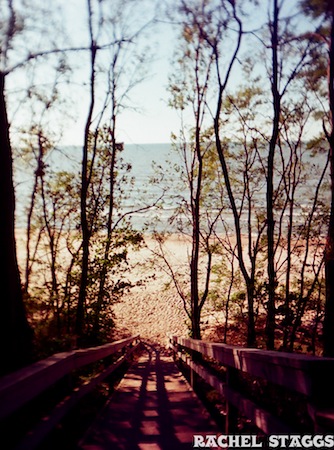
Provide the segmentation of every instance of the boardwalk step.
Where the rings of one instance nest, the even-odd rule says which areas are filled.
[[[104,450],[108,449],[119,450],[165,450],[192,449],[193,435],[219,434],[218,429],[197,397],[170,357],[160,356],[158,351],[151,350],[147,356],[141,357],[139,361],[132,366],[105,408],[79,445],[80,450]]]

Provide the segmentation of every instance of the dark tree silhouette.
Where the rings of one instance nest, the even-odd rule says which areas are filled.
[[[1,288],[0,301],[1,314],[0,319],[0,343],[2,363],[0,373],[8,372],[25,364],[30,360],[32,349],[32,332],[27,321],[23,301],[20,276],[17,259],[15,235],[15,198],[13,182],[12,152],[9,133],[9,126],[7,112],[5,92],[5,74],[0,72],[0,209],[1,213],[0,228],[0,253],[2,260],[0,275],[0,284]]]
[[[324,355],[334,357],[334,154],[333,156],[334,148],[334,3],[328,0],[327,13],[330,17],[330,35],[329,42],[328,65],[328,87],[330,131],[326,133],[330,149],[330,170],[331,192],[331,199],[330,216],[325,253],[326,294],[324,326],[323,330],[324,334]]]
[[[324,356],[334,356],[334,153],[334,56],[334,2],[331,0],[301,0],[301,7],[304,13],[316,19],[323,19],[324,23],[314,34],[310,34],[311,38],[318,36],[328,47],[327,75],[329,114],[328,120],[329,124],[329,130],[327,130],[324,119],[324,130],[329,146],[330,170],[331,195],[329,223],[325,251],[325,264],[326,290],[325,313],[323,327],[323,336],[324,340],[323,349]]]

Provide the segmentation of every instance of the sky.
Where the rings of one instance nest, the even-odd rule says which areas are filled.
[[[117,118],[118,124],[118,140],[127,143],[163,143],[170,142],[171,132],[175,132],[179,129],[180,123],[179,114],[168,106],[168,94],[167,90],[168,82],[168,76],[171,70],[169,62],[172,55],[172,46],[169,45],[174,39],[173,33],[165,27],[161,27],[164,31],[158,47],[159,54],[156,55],[156,60],[150,64],[150,68],[148,77],[137,88],[132,91],[131,98],[131,102],[135,110],[129,108],[123,111]],[[81,143],[83,124],[86,118],[87,110],[83,105],[76,122],[71,129],[66,132],[63,139],[67,144],[74,144]]]
[[[169,23],[162,23],[153,27],[153,61],[149,63],[147,78],[131,91],[131,100],[130,107],[122,111],[117,118],[117,140],[126,144],[163,143],[170,142],[171,132],[177,132],[180,126],[179,114],[168,106],[168,77],[171,72],[170,62],[172,57],[176,40],[175,33]],[[63,140],[65,144],[77,145],[82,143],[82,132],[87,113],[87,104],[82,104],[82,108],[78,111],[75,123],[64,133]],[[71,20],[73,12],[77,15],[78,10],[74,4],[79,0],[70,0],[67,19]],[[81,10],[80,22],[85,23],[85,12]]]
[[[147,78],[131,92],[131,102],[135,109],[127,108],[117,118],[117,140],[126,144],[163,143],[171,142],[171,133],[178,134],[181,122],[180,113],[168,106],[169,94],[167,90],[169,77],[175,69],[171,64],[175,49],[178,43],[178,33],[168,22],[166,16],[162,13],[159,17],[162,21],[152,28],[152,36],[148,38],[153,41],[153,60],[149,65]],[[80,42],[87,31],[84,26],[80,25],[86,23],[86,10],[75,6],[81,4],[83,0],[70,0],[65,6],[68,28],[74,30]],[[81,108],[77,109],[75,122],[64,133],[62,141],[67,145],[82,145],[83,136],[82,132],[87,114],[88,104],[88,98],[85,102],[81,102]],[[179,2],[173,0],[165,0],[170,8]],[[265,14],[265,9],[260,7],[261,14]],[[157,4],[167,6],[161,0]],[[143,1],[133,0],[139,5]],[[267,0],[263,0],[263,5],[267,5]],[[76,23],[72,19],[74,14],[76,18]],[[236,72],[233,77],[236,78]]]
[[[117,140],[126,144],[167,143],[171,141],[171,133],[178,134],[181,122],[179,113],[168,106],[169,95],[167,90],[168,79],[172,72],[171,62],[177,42],[177,35],[172,26],[168,24],[164,16],[161,16],[162,22],[153,28],[153,32],[149,39],[153,49],[153,60],[148,67],[148,77],[131,91],[130,107],[125,109],[117,118]],[[89,101],[87,86],[88,72],[76,73],[78,80],[77,84],[67,88],[67,94],[69,98],[73,95],[74,101],[68,105],[68,109],[71,113],[65,122],[62,132],[61,145],[83,145],[83,132],[88,111]],[[81,46],[88,43],[87,18],[86,0],[57,0],[61,13],[60,19],[71,40],[71,46]],[[268,0],[259,0],[259,5],[250,12],[256,17],[256,21],[248,25],[255,30],[266,20]],[[12,113],[18,124],[23,123],[27,115],[22,109],[16,108]],[[21,82],[16,74],[8,85],[11,90]],[[48,71],[39,70],[41,82],[48,82]],[[131,0],[135,6],[143,7],[144,2],[153,2],[156,0]],[[236,66],[232,75],[232,85],[239,81],[238,70]],[[283,0],[288,8],[292,8],[298,0]],[[81,53],[77,55],[79,67],[80,59],[87,58],[89,54],[85,56]],[[176,0],[165,0],[172,7]],[[162,0],[157,0],[157,4],[161,5]],[[86,87],[82,86],[86,83]]]

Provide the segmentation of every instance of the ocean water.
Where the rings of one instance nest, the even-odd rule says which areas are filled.
[[[129,196],[123,203],[123,210],[131,214],[131,219],[133,226],[137,229],[147,228],[150,232],[155,227],[160,231],[166,228],[171,228],[168,224],[168,220],[172,212],[177,205],[177,197],[187,195],[186,191],[180,192],[180,183],[177,182],[177,174],[173,170],[173,165],[178,164],[178,159],[176,154],[171,145],[167,144],[135,144],[125,145],[122,157],[125,161],[130,163],[132,168],[131,173],[134,179],[134,183]]]
[[[162,144],[128,144],[120,154],[123,161],[131,166],[131,171],[127,174],[123,183],[124,192],[119,214],[125,214],[130,218],[133,225],[138,230],[145,229],[149,231],[156,229],[160,231],[166,230],[176,232],[181,227],[187,227],[188,219],[182,214],[175,215],[175,211],[186,207],[189,202],[189,191],[184,182],[179,181],[182,174],[182,162],[178,153],[172,148],[171,144],[166,143]],[[309,166],[307,182],[301,183],[298,189],[297,205],[295,218],[297,226],[310,206],[315,192],[319,171],[325,163],[326,155],[319,155],[308,162]],[[60,148],[47,157],[46,162],[53,171],[65,170],[75,172],[80,178],[80,169],[82,154],[82,148],[74,146]],[[24,210],[31,192],[33,171],[17,167],[15,171],[17,212],[17,222],[23,226],[26,222]],[[258,211],[264,211],[265,205],[265,182],[263,178],[254,194]],[[225,226],[233,228],[233,218],[228,207],[222,220],[217,222],[218,232]],[[220,206],[219,202],[212,201],[212,206],[208,208],[209,213],[204,218],[203,225],[208,226]],[[329,190],[323,189],[322,193],[323,209],[329,202]],[[247,225],[247,213],[241,217],[243,227]],[[214,199],[217,193],[213,191],[208,193],[209,198]],[[228,206],[229,202],[224,193],[222,201]],[[236,174],[242,180],[243,174],[241,172]],[[328,182],[328,175],[324,181]]]
[[[127,214],[135,228],[140,230],[146,227],[152,230],[159,221],[158,229],[162,229],[171,209],[175,207],[174,197],[180,194],[179,187],[172,182],[166,180],[167,161],[173,162],[173,153],[175,158],[175,154],[172,150],[171,145],[167,143],[161,144],[133,144],[125,145],[123,151],[118,154],[125,164],[131,165],[131,172],[119,170],[119,176],[125,176],[122,185],[123,190],[120,214]],[[15,165],[16,218],[17,227],[24,227],[26,223],[26,208],[30,200],[35,167],[24,165],[22,161],[17,161]],[[61,171],[67,171],[75,173],[79,179],[81,172],[82,146],[69,146],[56,149],[46,157],[45,162],[49,169],[54,172]],[[168,175],[173,179],[173,171]],[[162,197],[164,202],[164,207],[162,207]]]
[[[190,204],[189,191],[185,182],[180,182],[181,170],[184,165],[178,152],[169,144],[147,144],[145,145],[126,145],[123,154],[123,158],[131,163],[135,182],[131,194],[124,207],[132,211],[144,204],[154,204],[159,197],[164,193],[163,199],[160,204],[145,211],[132,214],[132,221],[135,227],[140,229],[146,224],[149,230],[155,228],[159,230],[177,231],[181,228],[186,228],[190,232],[190,225],[187,218],[179,215],[175,221],[175,210]],[[296,191],[295,199],[294,222],[293,226],[297,229],[301,224],[305,223],[305,218],[310,210],[312,205],[320,174],[326,163],[327,154],[319,154],[315,157],[305,153],[303,159],[305,167]],[[218,213],[221,206],[219,194],[216,190],[217,186],[213,185],[212,192],[206,192],[207,197],[213,206],[202,205],[203,217],[202,226],[208,228]],[[217,232],[222,232],[227,226],[233,233],[234,221],[227,195],[225,190],[222,197],[225,209],[216,225]],[[256,212],[265,214],[266,196],[266,181],[263,175],[252,195],[256,206]],[[319,195],[320,205],[314,218],[323,214],[330,201],[329,184],[329,174],[328,169]],[[239,199],[243,186],[243,172],[236,167],[237,163],[229,162],[234,172],[232,179],[236,177],[241,181],[238,188],[234,187],[237,206],[241,206]],[[247,208],[245,208],[240,218],[242,227],[246,231],[248,222]],[[287,222],[288,209],[283,217],[283,224]],[[276,171],[276,185],[280,177]],[[279,211],[276,217],[277,223],[279,219]],[[276,165],[277,172],[280,166]],[[155,183],[151,182],[154,177]]]

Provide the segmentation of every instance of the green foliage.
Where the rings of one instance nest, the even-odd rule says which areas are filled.
[[[175,151],[180,154],[180,163],[162,167],[153,182],[167,189],[172,182],[177,186],[174,198],[178,204],[165,227],[173,226],[186,235],[199,233],[199,296],[205,299],[204,282],[208,269],[211,281],[208,297],[215,310],[223,314],[228,301],[235,317],[240,318],[248,308],[246,284],[238,269],[231,267],[239,262],[231,231],[231,211],[214,140],[213,113],[217,91],[217,79],[212,70],[219,57],[226,63],[224,50],[232,48],[230,39],[236,31],[229,23],[233,18],[230,9],[236,2],[182,1],[177,9],[180,32],[174,60],[174,70],[169,79],[170,106],[180,112],[182,119],[191,114],[191,127],[182,122],[179,136],[172,136]],[[308,197],[305,201],[305,188],[318,170],[313,157],[328,151],[323,133],[316,134],[304,145],[308,130],[321,126],[328,109],[325,104],[326,70],[328,27],[332,4],[330,0],[302,0],[300,5],[304,13],[318,20],[316,30],[305,30],[297,35],[291,27],[293,19],[288,17],[280,21],[279,54],[279,84],[282,92],[278,143],[276,148],[274,185],[277,312],[282,318],[281,327],[291,327],[298,318],[298,307],[307,301],[306,312],[315,313],[323,294],[323,287],[308,293],[315,279],[323,246],[322,240],[328,221],[328,204],[325,193],[329,186],[324,183],[319,187],[319,197],[307,191]],[[17,153],[30,168],[32,177],[37,181],[31,204],[31,247],[29,268],[34,276],[25,297],[30,318],[43,342],[49,341],[52,350],[70,347],[78,298],[81,270],[80,219],[80,187],[76,173],[55,170],[46,160],[54,150],[53,140],[43,127],[51,107],[60,101],[57,81],[53,87],[31,85],[25,97],[35,103],[32,109],[34,119],[40,115],[24,136],[24,144]],[[264,74],[268,69],[265,58],[251,58],[249,53],[238,61],[242,72],[242,83],[224,92],[222,113],[220,117],[221,142],[240,220],[243,249],[254,293],[253,298],[258,316],[266,313],[267,281],[265,274],[267,239],[266,234],[265,192],[268,142],[272,127],[270,87],[272,73],[266,81]],[[130,252],[141,248],[144,236],[131,227],[130,215],[125,215],[122,207],[133,184],[130,165],[122,160],[122,145],[115,142],[114,130],[108,125],[90,133],[88,145],[88,171],[89,183],[87,207],[91,247],[85,312],[87,341],[101,342],[111,335],[114,324],[113,307],[133,286],[129,276]],[[134,45],[132,40],[118,38],[117,44],[110,48],[115,66],[107,69],[110,84],[119,82],[122,64],[129,69],[133,77],[123,95],[112,106],[118,111],[123,108],[130,89],[142,75],[135,69],[144,61],[142,52],[133,59],[120,58],[120,48]],[[172,274],[189,312],[194,300],[189,293],[189,266]],[[9,30],[8,16],[0,19],[3,30],[12,32],[7,42],[11,45],[24,29],[23,17],[17,13],[13,29]],[[102,17],[101,23],[122,34],[122,23],[117,19],[124,5],[119,2],[114,15]],[[64,75],[69,69],[63,56],[55,65],[57,73]],[[265,52],[272,47],[265,34],[257,34],[257,43],[263,41]],[[100,58],[96,75],[102,78],[102,68],[110,63]],[[287,256],[288,232],[292,229],[292,249]],[[291,281],[288,287],[285,277],[289,257]],[[160,234],[156,242],[163,247],[164,239]],[[207,269],[206,263],[213,256],[213,266]],[[307,244],[312,246],[309,256],[305,258]],[[299,58],[307,47],[305,57],[298,66]],[[129,12],[136,1],[126,3]],[[9,46],[7,56],[16,55]],[[107,5],[99,2],[102,11]],[[290,205],[293,211],[287,220]],[[261,3],[254,0],[247,5]]]
[[[311,151],[311,155],[312,157],[316,157],[318,153],[323,153],[327,151],[328,151],[328,144],[323,134],[319,134],[321,135],[316,136],[309,140],[306,144],[306,149],[310,151]]]
[[[314,18],[318,18],[322,16],[325,16],[326,18],[330,17],[331,13],[333,9],[333,5],[332,0],[301,0],[300,3],[301,8],[304,13]]]
[[[35,251],[30,254],[30,264],[32,272],[32,280],[26,302],[30,320],[36,330],[39,353],[47,341],[53,350],[67,349],[71,345],[76,345],[73,341],[69,344],[67,337],[73,333],[81,275],[80,214],[78,207],[81,186],[78,181],[76,173],[55,170],[49,165],[39,176],[43,181],[36,193],[31,232],[31,244],[35,244]],[[122,147],[118,143],[115,148],[109,127],[103,127],[96,136],[90,135],[90,152],[94,153],[95,164],[91,168],[92,183],[88,193],[88,214],[91,233],[91,250],[90,254],[87,295],[85,308],[86,332],[86,344],[101,342],[110,339],[114,324],[113,306],[134,284],[130,282],[127,275],[130,269],[129,260],[129,252],[138,250],[143,245],[143,237],[140,232],[133,230],[128,217],[122,217],[122,203],[127,196],[126,187],[133,183],[130,165],[123,162],[121,157]],[[94,331],[95,321],[98,320],[98,337]],[[109,171],[114,160],[113,172]],[[109,187],[113,187],[112,194]]]

